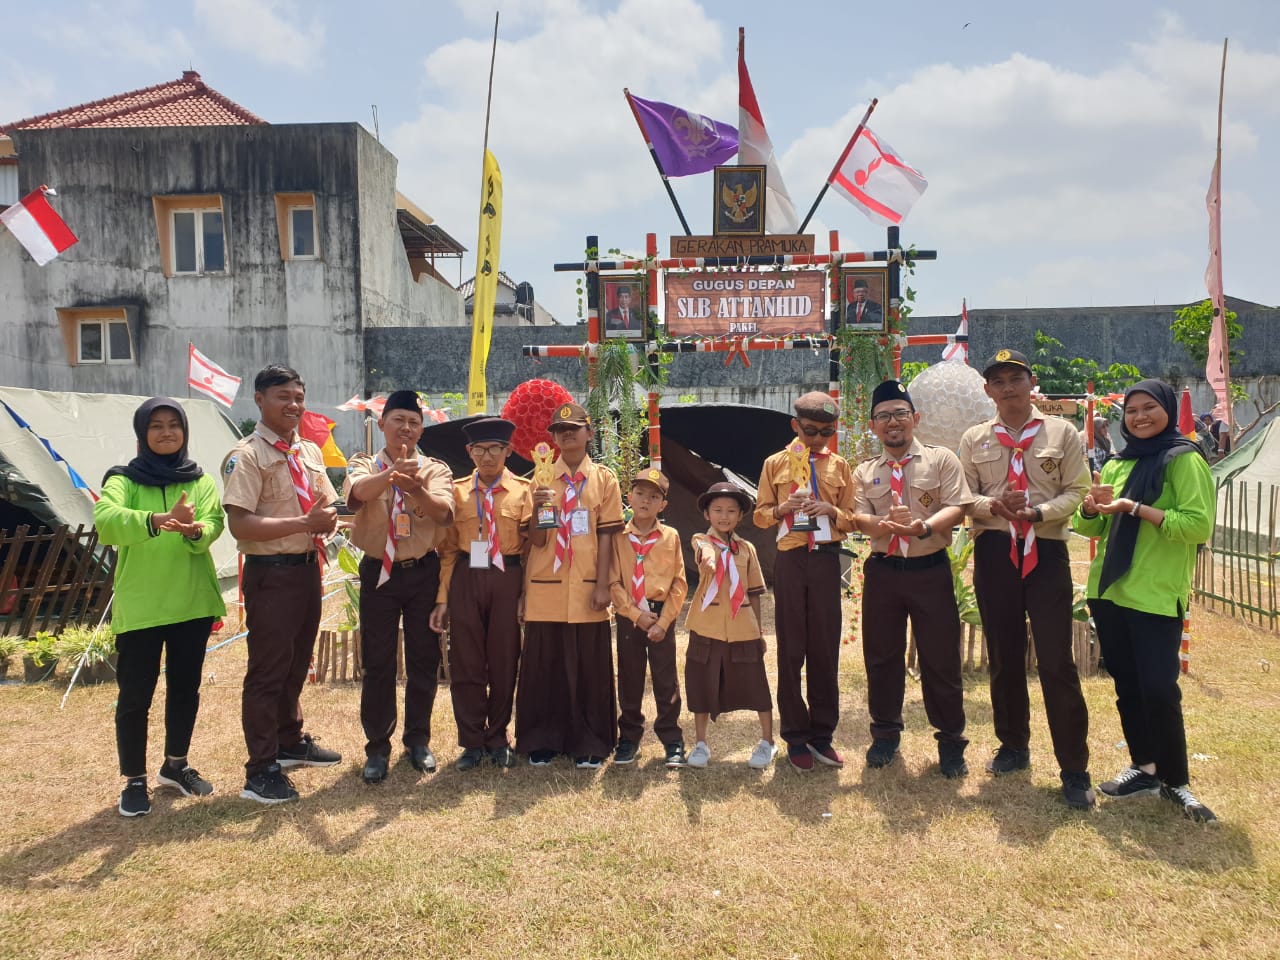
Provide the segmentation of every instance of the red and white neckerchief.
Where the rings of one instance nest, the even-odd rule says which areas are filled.
[[[404,496],[402,491],[393,485],[391,489],[392,495],[392,501],[388,511],[388,520],[386,541],[378,580],[375,589],[379,588],[390,580],[393,561],[396,549],[396,520],[398,515],[404,513]],[[375,465],[380,472],[387,469],[388,465],[384,464],[380,456],[375,459]]]
[[[270,444],[284,454],[292,481],[303,515],[308,515],[315,503],[315,499],[310,480],[300,459],[301,439],[297,438],[292,444],[282,439],[278,439]],[[312,538],[319,552],[323,557],[324,549],[324,539],[317,533]]]
[[[660,538],[660,531],[656,527],[642,540],[633,532],[628,532],[628,537],[635,551],[636,558],[631,583],[631,591],[634,602],[643,612],[649,612],[645,589],[644,561],[650,551]]]
[[[561,477],[565,485],[556,540],[553,572],[558,572],[562,565],[572,562],[573,551],[572,546],[572,514],[586,480],[581,470],[571,477],[566,471]]]
[[[889,460],[888,463],[891,469],[890,484],[894,505],[902,505],[904,501],[904,468],[913,456],[909,454],[900,460]],[[908,555],[909,538],[895,533],[890,539],[888,554],[900,553],[904,557]]]
[[[1023,428],[1017,442],[1003,425],[997,423],[993,429],[1000,444],[1012,451],[1008,473],[1009,488],[1025,492],[1028,488],[1024,459],[1024,454],[1031,446],[1043,422],[1039,419],[1032,419]],[[1015,567],[1019,566],[1017,539],[1024,539],[1021,569],[1021,575],[1024,579],[1036,568],[1038,555],[1033,522],[1019,520],[1010,523],[1011,545],[1010,560]]]
[[[737,543],[731,540],[727,543],[713,536],[708,535],[708,540],[717,550],[714,584],[706,590],[702,602],[701,609],[705,610],[720,593],[727,574],[729,591],[728,597],[731,609],[731,616],[735,618],[746,597],[746,591],[741,581],[736,563],[733,558],[737,551]]]
[[[824,451],[817,453],[810,453],[810,484],[812,495],[815,500],[819,499],[818,485],[816,474],[816,460],[828,457],[828,452]],[[779,524],[779,531],[775,539],[779,541],[791,532],[793,521],[793,514],[788,513],[781,516]],[[816,550],[816,531],[807,531],[808,551]],[[793,480],[789,494],[793,494],[799,490],[799,484]]]
[[[481,497],[479,474],[475,475],[475,493],[480,521],[485,534],[490,562],[497,570],[505,572],[505,562],[498,543],[493,491],[503,481],[505,474],[505,467],[503,472],[484,492]]]

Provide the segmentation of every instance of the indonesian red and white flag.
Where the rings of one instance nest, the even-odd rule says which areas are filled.
[[[1215,160],[1206,201],[1209,218],[1209,247],[1210,255],[1205,275],[1206,287],[1213,310],[1206,368],[1206,379],[1216,395],[1216,403],[1212,413],[1215,419],[1226,420],[1228,413],[1227,405],[1228,393],[1226,378],[1227,338],[1223,289],[1221,251],[1220,160]]]
[[[205,356],[191,344],[189,344],[189,360],[188,383],[190,387],[223,404],[228,407],[232,406],[242,380],[230,374]]]
[[[968,352],[967,340],[963,342],[954,342],[945,347],[942,354],[942,358],[945,362],[955,360],[967,363]],[[966,301],[962,299],[962,309],[961,320],[956,332],[957,337],[962,335],[967,337],[969,332],[969,326]]]
[[[799,223],[794,204],[786,189],[750,78],[745,62],[743,32],[740,28],[738,69],[740,102],[738,164],[743,165],[766,165],[766,201],[765,232],[775,234],[796,234]]]
[[[49,203],[47,197],[57,195],[54,190],[44,184],[0,214],[0,219],[16,237],[38,265],[43,266],[79,240]]]
[[[379,394],[367,399],[362,398],[357,394],[336,408],[341,411],[372,412],[376,417],[381,417],[387,397]]]
[[[892,147],[875,135],[869,127],[864,127],[856,139],[844,162],[829,182],[836,190],[857,207],[872,221],[886,227],[899,225],[927,187],[927,180],[921,173],[905,163]]]

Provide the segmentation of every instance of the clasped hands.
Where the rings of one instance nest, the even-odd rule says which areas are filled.
[[[912,537],[919,537],[924,535],[926,531],[926,522],[922,519],[912,519],[910,507],[903,504],[896,504],[891,506],[888,516],[880,518],[878,524],[879,532],[883,534]]]
[[[1130,513],[1134,508],[1136,502],[1129,498],[1115,498],[1113,485],[1100,483],[1100,474],[1097,470],[1092,473],[1092,482],[1089,492],[1084,499],[1082,506],[1085,513],[1108,515]]]
[[[417,476],[418,464],[416,456],[411,456],[407,445],[401,445],[399,457],[384,470],[384,474],[389,474],[389,482],[404,493],[411,495],[422,492],[424,488],[421,479]]]
[[[195,512],[193,506],[187,502],[187,495],[184,491],[178,500],[170,510],[164,513],[153,514],[152,521],[154,529],[161,532],[176,532],[190,539],[196,539],[202,534],[203,525],[195,521]]]
[[[791,514],[800,512],[812,517],[824,517],[834,518],[838,515],[835,505],[815,499],[809,491],[802,491],[796,490],[784,501],[777,508],[779,515]]]
[[[991,499],[991,510],[992,514],[1010,522],[1022,522],[1031,523],[1036,521],[1037,517],[1035,509],[1028,504],[1026,491],[1013,489],[1008,489],[999,497]]]

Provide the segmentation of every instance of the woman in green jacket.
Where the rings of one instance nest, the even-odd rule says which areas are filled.
[[[94,514],[100,541],[119,547],[111,623],[117,636],[119,693],[115,719],[120,772],[127,780],[118,807],[121,816],[136,817],[151,812],[146,775],[146,751],[148,714],[159,674],[162,649],[166,660],[165,759],[156,778],[187,796],[212,794],[213,787],[186,760],[198,709],[200,680],[211,624],[226,612],[209,550],[224,528],[224,516],[215,482],[188,455],[189,428],[183,407],[170,398],[154,397],[139,405],[132,423],[138,440],[138,455],[127,464],[108,470]]]
[[[1177,395],[1171,386],[1159,380],[1144,380],[1126,390],[1122,428],[1126,447],[1102,468],[1074,518],[1076,532],[1101,538],[1103,547],[1091,566],[1087,594],[1105,664],[1114,681],[1121,724],[1133,762],[1099,789],[1114,798],[1159,794],[1177,805],[1185,816],[1197,822],[1215,822],[1216,816],[1190,791],[1185,733],[1179,686],[1182,622],[1194,571],[1197,548],[1211,536],[1215,513],[1215,485],[1200,448],[1177,432]]]

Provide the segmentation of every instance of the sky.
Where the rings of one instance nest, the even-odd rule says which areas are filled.
[[[505,195],[500,269],[534,286],[538,299],[563,323],[580,318],[575,274],[553,272],[553,263],[581,260],[586,235],[599,235],[601,248],[643,253],[645,233],[657,233],[661,252],[680,227],[622,94],[623,88],[737,125],[736,28],[746,29],[746,60],[787,188],[799,210],[807,211],[872,96],[880,100],[869,126],[929,179],[929,187],[902,225],[903,244],[939,252],[910,278],[917,315],[958,315],[962,298],[979,309],[1185,303],[1203,298],[1207,245],[1205,196],[1214,159],[1221,45],[1228,36],[1223,142],[1223,256],[1226,293],[1270,305],[1280,304],[1280,271],[1270,262],[1280,199],[1273,172],[1280,164],[1280,5],[1271,0],[1153,3],[1140,0],[1046,4],[1007,0],[875,4],[670,0],[505,0],[499,9],[476,0],[348,4],[318,0],[116,0],[110,3],[50,1],[18,43],[0,49],[0,123],[175,79],[194,67],[210,86],[273,123],[360,122],[378,137],[398,157],[398,188],[472,252],[476,245],[486,90],[495,10],[501,9],[488,143],[503,171]],[[832,191],[808,227],[824,250],[829,229],[837,229],[844,249],[883,249],[885,231]],[[672,181],[695,234],[710,233],[712,176],[708,174]],[[469,252],[461,276],[475,272]]]

